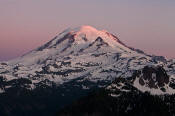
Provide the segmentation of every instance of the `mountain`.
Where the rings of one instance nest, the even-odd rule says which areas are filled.
[[[16,59],[9,61],[0,63],[0,100],[4,102],[0,103],[2,115],[37,115],[49,115],[59,109],[60,109],[76,100],[92,91],[100,88],[104,88],[109,85],[118,78],[122,77],[123,79],[131,77],[138,71],[145,68],[145,66],[152,67],[153,73],[143,77],[143,80],[138,78],[143,76],[143,74],[147,73],[147,68],[145,73],[141,72],[140,76],[136,78],[133,84],[137,88],[142,92],[149,92],[153,95],[170,95],[174,94],[174,90],[175,66],[175,59],[168,60],[162,56],[149,55],[140,50],[127,46],[114,35],[106,31],[101,31],[89,26],[82,26],[80,27],[71,29],[71,28],[65,30],[47,43]],[[166,77],[163,73],[163,80],[156,76],[160,68],[156,69],[154,67],[162,67],[167,74]],[[12,97],[12,101],[8,99]],[[146,80],[152,80],[149,82]]]

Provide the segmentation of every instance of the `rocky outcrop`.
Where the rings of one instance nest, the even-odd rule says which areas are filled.
[[[155,88],[156,89],[164,86],[169,83],[169,77],[166,72],[163,68],[159,66],[157,67],[151,67],[147,66],[145,67],[140,71],[139,71],[137,76],[139,77],[139,82],[142,86],[146,85],[151,88]]]

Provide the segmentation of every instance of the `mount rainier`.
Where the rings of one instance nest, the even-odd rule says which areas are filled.
[[[32,112],[36,114],[40,111],[42,111],[42,115],[47,115],[45,109],[50,113],[62,108],[63,106],[67,105],[83,96],[86,96],[88,92],[101,88],[105,88],[111,92],[110,96],[119,96],[116,91],[124,92],[128,91],[123,88],[125,87],[134,88],[141,92],[141,93],[148,92],[152,95],[173,95],[175,92],[175,59],[168,60],[162,56],[156,56],[147,54],[140,50],[127,46],[114,35],[104,30],[98,30],[90,26],[81,26],[81,27],[70,29],[72,28],[67,29],[45,44],[16,59],[5,62],[0,62],[0,99],[4,102],[0,103],[1,108],[0,112],[4,115],[10,115],[14,114],[18,115],[27,115],[26,112],[31,112],[27,114],[32,116]],[[24,104],[24,108],[22,108],[22,104]],[[12,101],[8,100],[12,98]],[[20,111],[16,110],[20,108]]]

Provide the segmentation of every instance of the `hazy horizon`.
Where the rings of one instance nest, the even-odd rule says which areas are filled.
[[[87,1],[83,0],[55,0],[51,1],[45,0],[32,0],[28,1],[24,0],[1,0],[0,3],[0,46],[0,61],[12,59],[20,56],[44,44],[50,40],[55,36],[64,30],[70,27],[75,27],[83,25],[89,25],[94,27],[100,30],[106,30],[115,35],[122,41],[127,45],[145,51],[146,53],[164,56],[168,58],[175,58],[174,49],[175,51],[175,22],[174,24],[175,16],[175,1],[171,0],[153,0],[155,1],[149,0],[145,1],[137,0],[107,0],[109,1],[101,0],[91,0]]]

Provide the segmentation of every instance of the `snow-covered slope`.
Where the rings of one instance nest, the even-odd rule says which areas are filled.
[[[58,35],[53,39],[44,45],[18,58],[4,63],[0,63],[0,76],[3,82],[9,82],[15,79],[26,79],[31,81],[30,83],[26,83],[28,89],[34,89],[41,82],[50,87],[54,83],[58,86],[66,82],[76,79],[80,78],[82,79],[78,81],[85,81],[87,80],[95,83],[102,81],[112,81],[116,78],[121,76],[124,78],[132,76],[133,72],[142,68],[148,65],[162,65],[166,70],[170,72],[169,74],[174,75],[174,69],[170,69],[169,66],[174,61],[169,61],[169,64],[166,60],[161,60],[157,57],[148,55],[141,51],[133,48],[129,47],[120,41],[117,37],[110,33],[106,31],[100,31],[90,26],[82,26],[77,28],[71,29],[70,28],[64,31]],[[9,89],[13,85],[5,84],[0,86],[0,92],[4,92]]]

